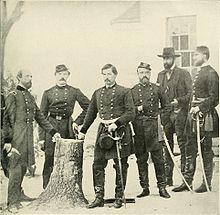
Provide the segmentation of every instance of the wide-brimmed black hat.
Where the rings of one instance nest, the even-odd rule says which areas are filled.
[[[106,132],[105,132],[101,134],[99,138],[99,142],[98,140],[100,148],[103,149],[108,150],[112,148],[115,143],[115,141],[111,135]]]
[[[151,65],[143,62],[141,62],[138,67],[139,68],[144,68],[148,70],[151,70],[150,66]]]
[[[162,58],[167,57],[179,57],[182,55],[175,53],[175,51],[173,47],[167,47],[163,49],[163,53],[160,55],[156,55],[159,57],[164,57]]]
[[[68,68],[63,64],[59,65],[57,65],[56,68],[56,72],[55,73],[66,71],[70,72],[69,71]]]

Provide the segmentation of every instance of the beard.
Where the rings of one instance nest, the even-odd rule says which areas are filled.
[[[30,89],[32,86],[32,82],[31,81],[23,84],[26,88],[26,89]]]
[[[172,64],[164,63],[164,67],[165,69],[169,69],[173,66],[174,62]]]
[[[144,78],[140,79],[140,81],[142,84],[146,84],[149,83],[149,79],[146,77],[142,77]]]
[[[198,67],[202,65],[204,62],[204,60],[202,59],[200,60],[194,61],[194,66]]]

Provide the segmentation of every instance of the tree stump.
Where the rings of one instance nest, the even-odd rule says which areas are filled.
[[[53,172],[51,176],[50,181],[47,187],[34,202],[30,205],[31,208],[42,209],[46,206],[48,208],[59,209],[63,209],[71,207],[84,207],[88,203],[83,193],[82,186],[82,177],[83,173],[82,169],[83,163],[83,144],[81,140],[67,139],[62,139],[56,143],[55,156],[54,167]]]

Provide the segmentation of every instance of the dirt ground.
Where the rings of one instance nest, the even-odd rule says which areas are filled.
[[[219,190],[219,158],[215,156],[215,166],[212,186],[213,188],[211,193],[195,194],[197,193],[192,194],[189,192],[175,193],[171,191],[173,187],[168,187],[167,189],[171,195],[171,199],[164,199],[159,196],[155,177],[153,165],[150,163],[149,170],[150,186],[151,196],[140,199],[136,199],[136,203],[127,204],[127,208],[115,209],[109,204],[102,208],[98,208],[89,210],[85,208],[71,208],[63,209],[61,204],[60,209],[48,208],[42,211],[36,211],[30,210],[27,203],[23,203],[24,208],[19,211],[19,214],[188,214],[218,214]],[[37,168],[35,177],[25,177],[23,185],[26,194],[32,197],[36,197],[43,191],[42,186],[42,178],[41,176],[44,156],[43,158],[43,154],[37,158]],[[94,194],[92,182],[92,156],[85,149],[84,163],[83,186],[84,193],[89,202],[93,201],[94,198]],[[129,159],[129,169],[126,190],[126,197],[135,197],[141,190],[138,179],[136,160],[133,154]],[[106,171],[106,179],[105,192],[106,198],[110,197],[114,197],[114,186],[115,174],[112,161],[109,161]],[[9,214],[6,209],[7,189],[7,180],[1,173],[1,214]],[[194,188],[197,188],[200,184],[202,179],[201,170],[199,164],[199,159],[197,159],[197,169],[194,182]],[[182,181],[175,169],[174,174],[174,186],[179,185]],[[179,165],[179,156],[174,157]]]
[[[204,214],[219,214],[219,152],[219,140],[217,137],[213,142],[213,149],[215,154],[214,163],[214,171],[212,183],[212,192],[200,194],[187,192],[176,193],[172,192],[172,187],[168,187],[167,189],[171,196],[171,199],[164,199],[159,196],[156,181],[153,164],[149,162],[150,196],[139,199],[136,198],[136,202],[128,204],[126,208],[114,209],[111,204],[107,204],[102,208],[91,209],[89,210],[85,208],[62,208],[62,204],[57,210],[57,205],[52,208],[46,208],[42,211],[30,209],[28,205],[29,203],[22,202],[24,208],[19,211],[19,214],[161,214],[159,215],[168,214],[185,214],[189,215],[193,214],[197,215]],[[90,202],[94,200],[94,194],[92,176],[93,149],[96,136],[96,128],[94,124],[88,133],[84,144],[83,189],[85,196],[88,200]],[[42,185],[42,171],[44,159],[44,154],[41,150],[36,159],[37,168],[35,177],[25,177],[23,183],[23,187],[27,195],[31,197],[38,197],[43,190]],[[129,165],[127,183],[125,193],[127,198],[134,197],[141,192],[141,188],[139,184],[137,165],[135,156],[131,155],[129,158]],[[106,169],[105,198],[114,198],[115,178],[115,172],[113,168],[113,162],[110,160]],[[0,213],[5,214],[11,214],[6,210],[7,190],[7,186],[8,180],[4,176],[1,170],[0,181],[1,196],[0,201]],[[200,184],[202,180],[202,174],[199,161],[197,157],[197,167],[194,179],[193,186],[195,190]],[[174,187],[179,185],[182,181],[177,171],[174,168]],[[178,165],[180,165],[180,156],[176,156],[175,159]],[[179,149],[177,144],[175,144],[174,150],[178,155]]]

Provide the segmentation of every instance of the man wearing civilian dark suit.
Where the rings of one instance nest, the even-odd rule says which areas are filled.
[[[186,123],[192,86],[191,77],[188,71],[177,67],[175,64],[175,59],[181,55],[175,53],[173,48],[163,48],[163,54],[158,56],[163,58],[163,61],[165,70],[161,71],[158,75],[157,81],[164,90],[169,99],[170,103],[172,106],[172,112],[170,116],[170,121],[164,128],[165,134],[168,140],[168,142],[173,152],[174,145],[174,141],[173,137],[174,133],[176,133],[181,155],[181,171],[187,181],[191,187],[192,181],[191,173],[193,172],[193,169],[189,169],[194,165],[190,165],[193,160],[190,151],[190,145],[187,145],[186,141],[186,137],[184,134],[185,123]],[[173,163],[171,159],[167,150],[166,146],[164,146],[165,166],[167,182],[167,185],[172,186],[173,182],[172,175],[173,177]],[[174,187],[173,191],[178,191],[178,189]]]

